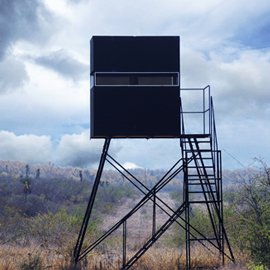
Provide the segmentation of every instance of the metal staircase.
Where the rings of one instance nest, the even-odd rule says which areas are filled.
[[[202,89],[194,89],[197,91],[202,91],[203,103],[203,107],[201,111],[182,111],[182,135],[181,142],[182,154],[185,160],[192,160],[190,163],[184,162],[184,202],[186,203],[185,214],[186,248],[186,269],[191,269],[192,253],[192,248],[195,242],[200,240],[209,251],[218,250],[220,258],[223,264],[226,257],[234,262],[234,258],[224,226],[223,217],[222,177],[222,171],[221,152],[218,147],[215,124],[213,101],[210,95],[210,87],[208,86]],[[202,132],[199,134],[186,134],[184,125],[185,119],[185,114],[197,114],[201,114],[202,124]],[[208,224],[201,224],[200,228],[197,228],[197,232],[194,232],[194,227],[191,216],[197,215],[193,212],[194,207],[198,211],[207,212],[209,217]],[[207,225],[211,228],[210,235],[204,236],[198,234],[202,227]],[[228,249],[228,254],[225,250],[225,245]],[[191,91],[191,89],[183,89]],[[207,103],[207,96],[209,100]]]

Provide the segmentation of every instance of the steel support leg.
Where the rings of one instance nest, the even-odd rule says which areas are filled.
[[[76,245],[74,249],[73,257],[75,265],[77,264],[80,258],[81,249],[82,247],[86,232],[91,214],[95,199],[100,181],[106,159],[106,158],[109,148],[111,138],[106,138],[104,144],[101,156],[97,173],[95,179],[91,194],[89,200],[88,204],[83,221],[79,234]]]
[[[190,268],[190,259],[191,261],[190,252],[190,214],[189,195],[188,176],[187,157],[188,156],[185,156],[183,168],[184,176],[184,202],[186,203],[185,214],[185,225],[186,251],[186,270],[189,270]]]

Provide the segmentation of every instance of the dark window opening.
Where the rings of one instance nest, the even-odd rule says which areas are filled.
[[[140,86],[138,85],[147,86],[162,86],[179,85],[179,79],[178,73],[142,73],[132,74],[128,73],[124,74],[118,73],[98,73],[95,77],[95,85],[110,86],[116,85],[119,86],[124,85],[122,86],[133,85]]]

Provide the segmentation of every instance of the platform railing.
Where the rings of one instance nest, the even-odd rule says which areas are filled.
[[[203,88],[181,88],[180,93],[180,111],[181,133],[183,135],[204,135],[210,137],[210,144],[212,152],[218,151],[218,144],[216,128],[215,121],[215,114],[214,110],[213,99],[210,92],[210,86],[208,85]],[[183,107],[183,104],[188,104],[192,103],[193,96],[197,96],[197,105],[195,109],[192,109],[192,106],[187,105],[186,107]],[[193,121],[191,127],[185,124],[191,121],[188,121],[188,117],[193,115],[199,117],[194,121]],[[199,125],[199,129],[195,130]],[[198,95],[202,95],[198,98]]]
[[[191,135],[197,134],[204,135],[209,135],[211,131],[212,127],[211,120],[212,122],[211,116],[212,112],[211,105],[210,86],[208,85],[203,88],[181,88],[180,91],[181,104],[180,109],[181,119],[181,130],[182,134]],[[194,121],[187,121],[190,116],[197,117],[199,118]],[[191,122],[192,126],[184,126],[184,123]],[[185,108],[182,104],[186,104]],[[199,127],[199,129],[195,129],[195,127]],[[193,107],[195,103],[195,109]]]

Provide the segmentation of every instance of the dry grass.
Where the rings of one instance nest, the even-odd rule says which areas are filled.
[[[65,264],[66,257],[60,254],[55,250],[51,249],[51,250],[41,248],[38,246],[32,245],[28,247],[0,246],[0,270],[8,270],[23,269],[23,265],[29,265],[29,269],[34,269],[34,261],[38,266],[38,262],[42,265],[43,269],[47,268],[48,269],[62,269],[58,267]]]
[[[69,248],[60,252],[59,250],[51,248],[44,249],[39,246],[32,245],[27,247],[0,246],[0,270],[39,270],[43,269],[60,270],[73,270],[70,264],[71,253]],[[185,269],[185,253],[180,253],[178,249],[155,248],[151,248],[133,267],[132,269],[141,270],[174,270]],[[101,254],[90,254],[87,259],[83,260],[77,269],[86,270],[114,270],[119,269],[122,265],[122,259],[120,253],[112,252],[101,255]],[[192,264],[192,269],[218,269],[219,261],[218,260],[217,256],[212,256],[206,255],[205,250],[199,247],[193,249]],[[238,255],[243,259],[237,265],[229,264],[229,263],[224,267],[219,268],[223,270],[242,270],[247,269],[244,265],[244,257],[240,254]]]

